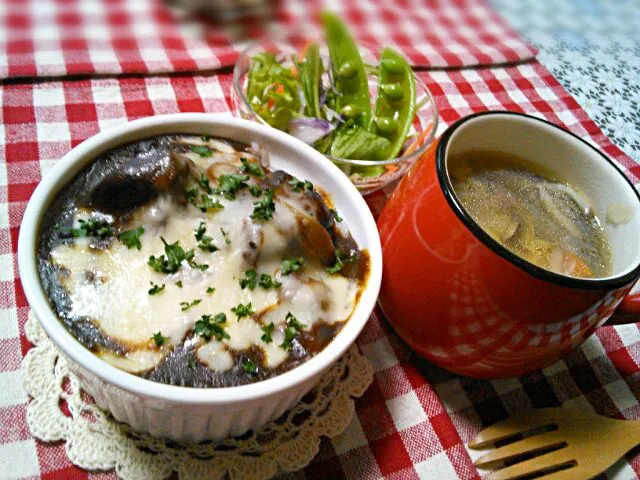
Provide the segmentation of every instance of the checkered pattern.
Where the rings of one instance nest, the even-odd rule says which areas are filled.
[[[335,9],[347,19],[360,39],[375,45],[397,45],[415,65],[452,66],[507,63],[531,58],[537,51],[521,40],[483,0],[380,2],[376,0],[349,0],[335,6],[332,2],[295,0],[265,1],[268,7],[263,15],[272,19],[264,28],[263,18],[247,17],[237,22],[226,22],[203,18],[183,18],[168,9],[162,0],[8,0],[0,4],[0,43],[0,77],[53,76],[89,74],[151,73],[181,71],[199,71],[233,64],[247,39],[265,33],[265,28],[276,34],[289,30],[307,31],[306,24],[317,24],[317,12],[324,7]]]
[[[451,298],[457,302],[457,306],[452,308],[450,322],[445,327],[451,338],[449,343],[430,347],[428,353],[439,360],[439,364],[445,368],[460,365],[467,365],[473,362],[481,362],[490,367],[498,368],[534,357],[531,353],[523,353],[522,349],[528,346],[557,349],[560,344],[576,345],[592,334],[599,318],[609,318],[622,298],[628,293],[630,287],[623,287],[610,292],[584,312],[562,321],[541,325],[525,325],[508,317],[493,300],[475,269],[462,267],[454,276],[449,294]]]
[[[584,406],[604,415],[640,420],[640,329],[635,325],[602,328],[575,352],[541,372],[510,380],[482,381],[459,377],[441,370],[416,357],[395,335],[385,320],[375,313],[357,342],[361,350],[373,364],[375,372],[374,384],[356,404],[356,415],[345,433],[337,438],[323,441],[318,456],[303,471],[282,475],[282,479],[400,478],[479,479],[479,472],[472,466],[473,455],[464,446],[481,428],[503,418],[535,408],[564,404]],[[182,111],[229,112],[229,75],[213,77],[185,77],[54,82],[31,85],[6,85],[0,88],[0,151],[6,160],[0,163],[0,386],[0,476],[58,479],[115,478],[115,473],[89,474],[71,465],[64,453],[64,445],[39,443],[30,437],[25,420],[27,397],[19,386],[19,362],[30,347],[23,334],[28,308],[18,275],[15,255],[20,221],[28,200],[38,182],[56,160],[78,143],[100,130],[138,117]],[[637,184],[640,177],[640,167],[609,142],[570,96],[540,64],[534,62],[514,67],[442,72],[426,72],[419,74],[434,94],[443,120],[440,130],[463,115],[486,109],[506,109],[530,113],[562,125],[606,151]],[[640,457],[629,454],[608,477],[627,480],[640,477]],[[380,191],[367,198],[373,212],[378,215],[390,191]]]

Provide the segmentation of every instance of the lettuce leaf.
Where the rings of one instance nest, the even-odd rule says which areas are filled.
[[[380,156],[390,148],[391,144],[387,139],[374,134],[357,125],[350,125],[346,124],[335,131],[332,146],[331,144],[330,155],[339,158],[370,160],[376,160],[381,159]]]

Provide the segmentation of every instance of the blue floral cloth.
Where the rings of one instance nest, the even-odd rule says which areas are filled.
[[[574,97],[609,138],[640,164],[640,0],[490,0],[505,18],[528,40],[540,49],[538,58]]]

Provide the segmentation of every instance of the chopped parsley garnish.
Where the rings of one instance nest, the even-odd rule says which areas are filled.
[[[215,288],[213,287],[209,287],[206,289],[206,293],[209,294],[213,294],[215,292]]]
[[[271,324],[262,327],[263,335],[261,336],[261,340],[267,344],[272,342],[273,341],[272,336],[273,331],[275,330],[275,326],[273,322],[269,323]]]
[[[91,219],[86,220],[80,219],[78,228],[73,228],[67,229],[67,232],[71,234],[71,236],[76,238],[81,237],[90,237],[107,238],[113,234],[113,229],[111,224],[105,220]]]
[[[172,244],[168,244],[163,237],[160,237],[165,247],[164,248],[165,254],[158,257],[150,256],[147,264],[156,271],[160,273],[165,273],[167,274],[174,273],[180,269],[183,260],[192,261],[194,253],[193,249],[186,251],[180,246],[178,241]]]
[[[288,275],[292,273],[300,270],[304,264],[304,258],[301,257],[296,259],[286,259],[281,262],[281,271],[282,275]]]
[[[228,233],[221,227],[220,226],[220,230],[222,234],[226,245],[231,245],[231,240]]]
[[[210,157],[212,156],[212,152],[208,147],[200,145],[191,145],[190,147],[192,151],[196,153],[202,157]]]
[[[185,195],[188,201],[191,203],[195,205],[195,202],[199,193],[199,188],[195,185],[185,189]]]
[[[199,225],[197,229],[194,231],[194,235],[196,239],[196,240],[200,241],[206,232],[206,227],[205,222],[201,220]]]
[[[189,260],[189,264],[192,268],[201,270],[202,271],[206,271],[209,267],[209,265],[204,263],[197,263],[195,260],[191,259]]]
[[[140,237],[145,231],[143,226],[138,226],[137,228],[121,232],[118,236],[118,238],[128,249],[135,248],[140,251],[141,247]]]
[[[205,172],[202,172],[200,176],[199,182],[198,182],[200,186],[205,192],[210,194],[213,193],[213,189],[210,185],[209,180]]]
[[[203,135],[199,138],[204,142],[209,142],[210,138],[211,137],[207,135]]]
[[[272,218],[275,211],[274,193],[273,190],[266,190],[265,196],[260,200],[253,203],[255,207],[251,215],[252,219],[268,220]]]
[[[303,330],[305,326],[299,322],[295,316],[289,312],[288,312],[285,318],[287,325],[284,332],[285,337],[280,347],[287,351],[291,350],[293,341],[297,335],[299,331]]]
[[[290,351],[292,347],[292,343],[297,333],[298,332],[294,329],[290,327],[286,327],[284,333],[285,336],[283,341],[280,345],[280,347],[287,351]]]
[[[338,221],[338,223],[343,221],[342,217],[340,217],[336,209],[330,209],[330,211],[334,218],[337,223]]]
[[[200,199],[201,203],[199,204],[194,204],[194,206],[202,211],[203,213],[210,209],[221,209],[225,207],[216,198],[215,200],[210,196],[203,193],[200,195]]]
[[[219,313],[213,317],[210,315],[202,315],[198,321],[196,321],[194,328],[195,333],[201,336],[208,341],[214,337],[219,341],[231,338],[224,330],[223,324],[226,324],[226,315],[223,313]]]
[[[185,311],[192,307],[197,305],[201,303],[201,299],[195,299],[191,302],[184,301],[180,302],[181,310],[181,311]]]
[[[253,291],[258,285],[265,289],[272,289],[281,287],[282,284],[278,281],[274,279],[268,274],[261,274],[259,277],[255,270],[251,269],[245,271],[239,281],[241,288],[248,288]]]
[[[165,288],[165,284],[160,285],[152,282],[150,282],[152,288],[149,289],[148,292],[149,295],[156,295],[163,291]]]
[[[150,338],[154,341],[155,345],[159,347],[163,345],[168,338],[163,336],[160,331],[157,332]]]
[[[288,312],[285,318],[287,325],[292,327],[299,331],[305,329],[305,325],[301,324],[294,315],[289,312]]]
[[[190,187],[185,190],[185,195],[189,203],[203,212],[205,212],[210,209],[221,209],[225,207],[216,198],[215,200],[210,196],[205,193],[201,193],[199,187],[194,185],[195,186]],[[213,193],[214,191],[210,186],[207,178],[203,174],[200,179],[199,183],[207,193]]]
[[[198,244],[198,247],[203,250],[209,252],[215,252],[219,249],[216,245],[212,243],[214,238],[204,235]]]
[[[247,359],[243,361],[242,366],[244,371],[249,374],[253,374],[257,373],[257,368],[256,364],[252,361],[248,359]]]
[[[288,181],[288,183],[292,188],[295,192],[301,192],[304,190],[308,191],[312,191],[313,189],[313,184],[309,181],[303,181],[298,179],[294,177],[294,178]]]
[[[204,221],[201,221],[197,229],[194,233],[195,238],[198,240],[198,247],[204,251],[213,252],[217,251],[218,247],[213,243],[213,238],[209,236],[205,235],[206,231],[206,227]]]
[[[254,269],[250,269],[245,271],[239,281],[241,288],[244,289],[248,287],[250,290],[254,290],[258,282],[258,278],[257,273]]]
[[[242,189],[248,187],[246,182],[250,179],[247,175],[233,174],[226,174],[220,176],[218,180],[220,192],[229,200],[235,200],[235,193]]]
[[[242,167],[242,171],[254,176],[259,177],[264,177],[265,173],[259,164],[255,162],[250,162],[245,158],[241,158]]]
[[[179,280],[174,284],[179,288],[183,288],[183,284],[181,280]]]
[[[191,357],[188,361],[188,367],[193,370],[196,369],[197,361],[195,357]]]
[[[249,188],[249,190],[252,196],[256,197],[260,197],[261,196],[263,192],[262,188],[258,185],[250,185]]]
[[[266,274],[261,274],[258,283],[259,286],[265,289],[273,289],[278,288],[282,286],[281,282],[278,281],[272,278],[270,275]]]
[[[251,302],[249,302],[249,303],[245,305],[241,304],[236,305],[236,306],[231,308],[232,312],[233,312],[237,315],[238,319],[252,315],[254,312],[253,307]]]
[[[335,263],[331,266],[326,268],[327,272],[332,274],[337,273],[342,270],[343,267],[347,264],[352,264],[356,262],[357,258],[355,254],[347,254],[340,250],[336,250],[335,254],[336,258]]]

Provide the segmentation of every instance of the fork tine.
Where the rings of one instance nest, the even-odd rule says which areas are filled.
[[[563,444],[565,441],[565,436],[562,432],[556,431],[553,431],[529,437],[515,442],[505,446],[494,449],[485,454],[474,462],[477,467],[485,468],[489,467],[498,462],[501,462],[526,453],[531,453]]]
[[[487,478],[490,480],[514,480],[526,475],[526,476],[554,467],[561,466],[573,461],[566,449],[560,449],[501,469],[494,472]]]
[[[495,442],[530,430],[554,424],[557,417],[561,409],[557,408],[548,408],[546,409],[540,409],[525,415],[510,417],[502,421],[488,427],[483,430],[468,444],[471,449],[480,449]]]
[[[572,466],[567,469],[541,476],[538,480],[576,480],[576,478],[580,478],[580,472],[577,472],[575,466]]]

